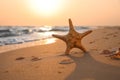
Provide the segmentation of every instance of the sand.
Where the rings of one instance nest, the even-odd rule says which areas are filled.
[[[84,38],[83,38],[82,42],[88,52],[87,54],[84,54],[81,50],[77,49],[73,49],[70,54],[69,56],[60,56],[61,54],[65,54],[64,53],[66,46],[64,42],[60,40],[57,39],[55,43],[48,44],[42,45],[38,45],[30,47],[19,48],[12,50],[14,49],[8,50],[10,51],[5,51],[0,54],[0,80],[120,80],[120,60],[111,59],[110,57],[105,57],[106,55],[99,54],[104,50],[116,51],[119,47],[120,49],[120,28],[111,27],[111,28],[98,29],[93,31],[93,32]]]

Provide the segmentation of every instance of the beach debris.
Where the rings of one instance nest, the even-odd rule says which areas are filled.
[[[20,57],[16,58],[16,60],[22,60],[26,58],[24,57]]]
[[[73,48],[78,48],[82,50],[82,51],[86,53],[87,51],[86,50],[81,43],[81,40],[86,36],[92,32],[92,30],[87,31],[83,33],[79,33],[76,31],[75,30],[73,25],[71,19],[69,19],[69,26],[70,28],[68,34],[63,36],[61,35],[57,35],[53,34],[52,36],[58,38],[62,40],[66,43],[67,47],[65,53],[67,55],[69,55],[70,50]]]
[[[43,58],[36,57],[32,57],[31,61],[38,61],[42,59]]]
[[[110,57],[112,59],[120,60],[120,47],[114,54],[107,56]]]
[[[104,50],[99,54],[106,54],[104,55],[113,54],[113,52],[109,50]]]
[[[66,60],[62,60],[59,64],[69,64],[74,63],[74,61],[70,59],[64,59]]]
[[[112,59],[120,60],[120,54],[112,54],[114,55],[110,55],[108,56]]]

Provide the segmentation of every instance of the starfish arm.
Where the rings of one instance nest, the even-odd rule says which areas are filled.
[[[75,30],[71,19],[69,19],[69,28],[70,26],[69,32],[77,32]]]
[[[69,55],[71,49],[68,45],[65,52],[66,55]]]
[[[84,37],[92,32],[92,30],[88,30],[90,31],[87,31],[81,34],[82,36],[83,37]]]
[[[88,51],[81,45],[82,46],[78,48],[80,49],[85,53]]]
[[[64,41],[66,41],[66,40],[64,36],[58,35],[53,34],[52,36],[60,39]]]
[[[77,43],[76,46],[76,48],[78,48],[82,50],[83,52],[87,52],[87,51],[81,43]]]

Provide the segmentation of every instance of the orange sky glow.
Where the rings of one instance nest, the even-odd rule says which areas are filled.
[[[55,0],[44,0],[44,3],[43,0],[0,0],[0,25],[13,25],[34,26],[49,25],[53,26],[57,25],[59,26],[68,25],[67,19],[70,18],[72,19],[75,25],[95,26],[105,26],[103,25],[113,26],[120,25],[120,0]]]

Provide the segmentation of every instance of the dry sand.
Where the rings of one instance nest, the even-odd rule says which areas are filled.
[[[0,80],[120,80],[120,60],[114,60],[110,58],[100,54],[105,49],[113,51],[118,49],[119,47],[120,49],[120,28],[114,28],[107,28],[95,30],[89,35],[82,39],[83,44],[88,51],[88,54],[84,54],[81,50],[77,49],[73,49],[71,52],[70,56],[60,56],[60,54],[64,54],[64,53],[66,46],[64,42],[60,40],[58,40],[54,43],[50,44],[37,46],[24,48],[10,51],[0,54]]]

